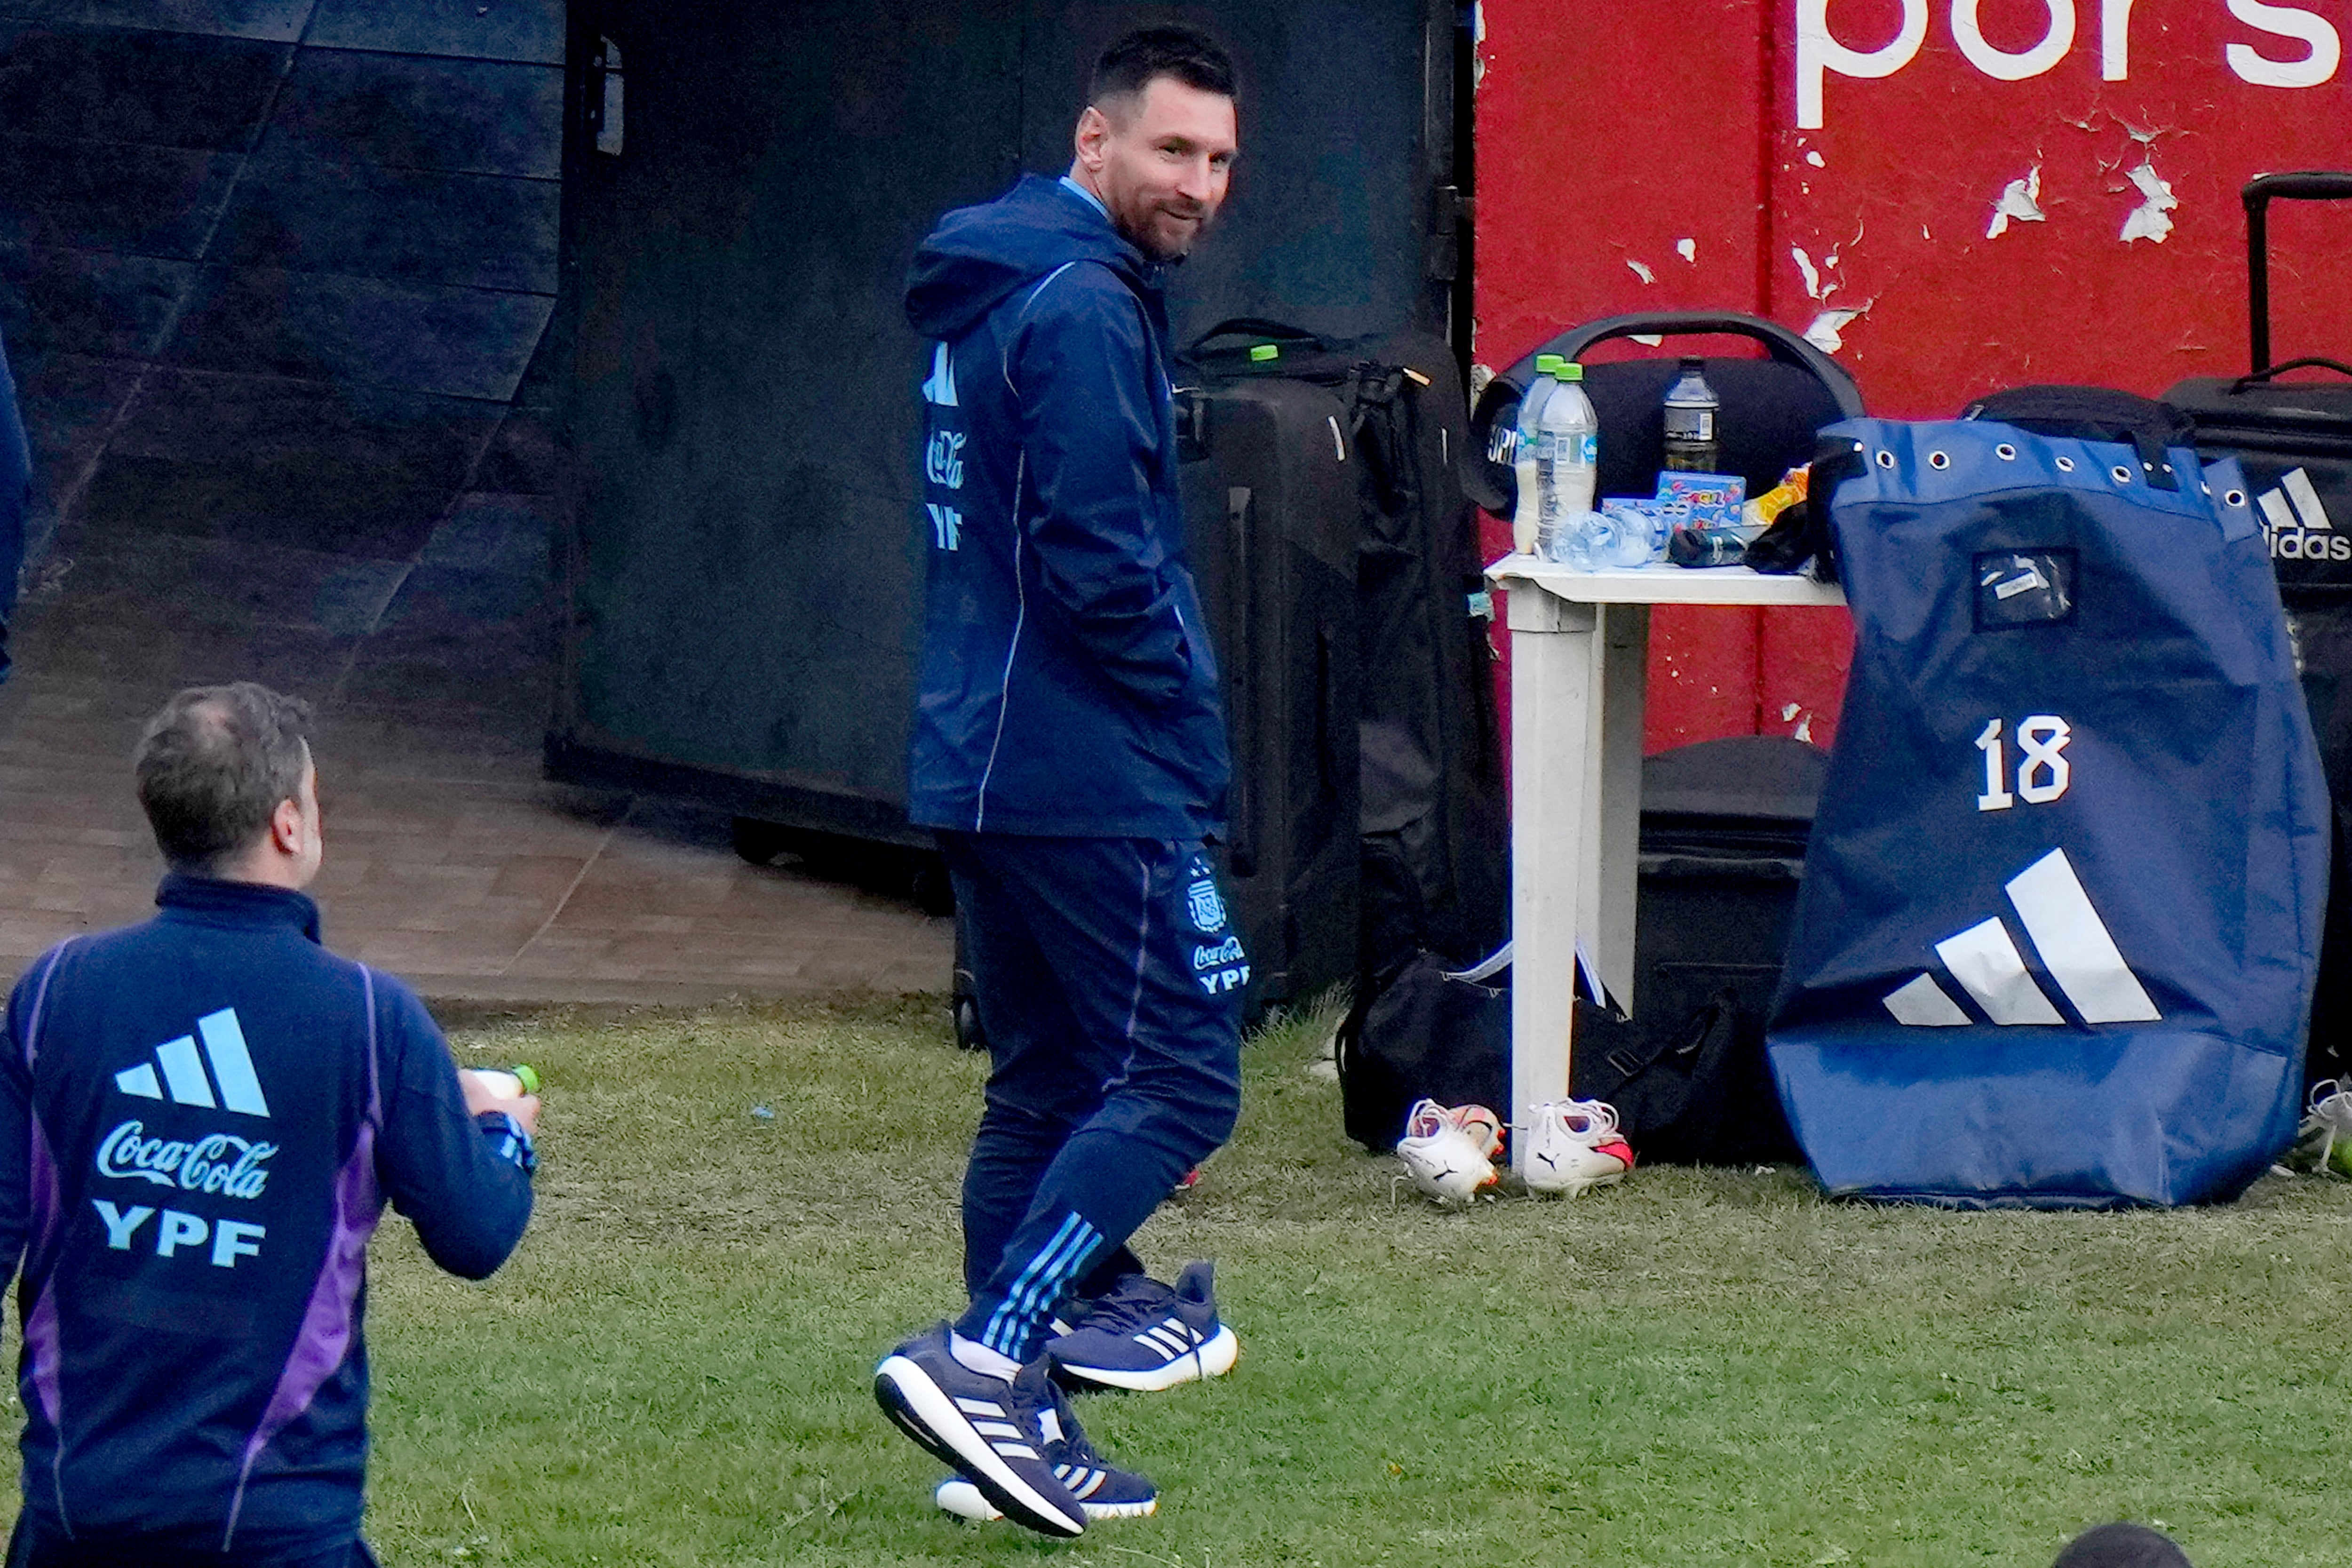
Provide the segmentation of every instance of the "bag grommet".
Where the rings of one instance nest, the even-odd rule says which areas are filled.
[[[1895,466],[1895,458],[1891,451],[1882,450],[1875,455],[1875,460],[1878,466],[1883,468],[1891,469]]]
[[[2223,498],[2225,505],[2234,508],[2245,506],[2248,498],[2242,490],[2233,489],[2226,492]]]
[[[2057,457],[2054,460],[2055,467],[2062,472],[2070,473],[2074,470],[2075,465],[2072,458],[2062,455]]]
[[[2111,476],[2115,482],[2120,485],[2129,483],[2133,475],[2127,466],[2116,465],[2111,470]]]
[[[1995,454],[2001,461],[2013,461],[2018,454],[2013,445],[2003,443],[1995,447]]]
[[[1931,468],[1939,470],[1947,468],[1950,466],[1950,459],[1948,454],[1940,450],[1935,450],[1928,455],[1928,463]]]

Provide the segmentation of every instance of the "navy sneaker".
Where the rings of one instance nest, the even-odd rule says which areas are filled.
[[[1087,1519],[1082,1508],[1043,1452],[1044,1445],[1061,1436],[1056,1393],[1041,1358],[1010,1381],[968,1369],[951,1354],[950,1326],[944,1322],[896,1348],[877,1368],[874,1392],[885,1414],[923,1448],[969,1479],[987,1501],[1016,1522],[1041,1533],[1066,1538],[1082,1535]]]
[[[1045,1439],[1039,1445],[1041,1454],[1079,1504],[1088,1521],[1147,1516],[1157,1510],[1157,1489],[1146,1477],[1110,1466],[1093,1447],[1057,1387],[1054,1406],[1041,1416]],[[979,1522],[1004,1517],[972,1482],[957,1476],[941,1483],[935,1492],[935,1502],[945,1511]]]
[[[1110,1293],[1087,1304],[1068,1331],[1047,1343],[1046,1357],[1063,1377],[1083,1383],[1133,1391],[1156,1391],[1227,1373],[1239,1358],[1238,1338],[1219,1321],[1213,1297],[1212,1263],[1196,1260],[1183,1268],[1173,1288],[1140,1274],[1124,1277]]]

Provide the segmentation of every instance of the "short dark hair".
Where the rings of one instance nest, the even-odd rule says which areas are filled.
[[[1089,101],[1099,108],[1107,100],[1140,97],[1153,79],[1169,76],[1193,89],[1231,99],[1236,97],[1236,71],[1230,55],[1212,36],[1197,28],[1176,25],[1162,25],[1133,30],[1112,44],[1098,59],[1089,82]]]
[[[308,704],[253,682],[240,682],[232,685],[190,688],[176,693],[147,723],[133,756],[138,795],[163,856],[176,869],[211,873],[263,837],[279,803],[299,797],[310,758]]]

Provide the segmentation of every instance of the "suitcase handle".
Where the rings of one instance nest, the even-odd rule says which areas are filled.
[[[2268,382],[2284,372],[2302,368],[2325,368],[2352,378],[2352,366],[2336,360],[2316,356],[2306,356],[2267,367],[2240,378],[2231,385],[2230,394],[2233,395],[2242,394],[2252,386]]]
[[[1227,337],[1251,337],[1322,348],[1330,346],[1327,340],[1311,331],[1268,319],[1244,316],[1226,319],[1195,338],[1181,357],[1191,359],[1217,339]]]
[[[2241,189],[2247,226],[2251,365],[2256,377],[2271,374],[2271,365],[2266,209],[2272,199],[2323,201],[2352,200],[2352,173],[2329,171],[2304,171],[2258,175]]]

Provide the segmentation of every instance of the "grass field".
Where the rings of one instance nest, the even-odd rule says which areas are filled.
[[[1391,1186],[1394,1166],[1342,1141],[1336,1087],[1308,1072],[1318,1030],[1305,1021],[1253,1045],[1243,1129],[1192,1195],[1161,1211],[1138,1242],[1156,1264],[1210,1255],[1244,1356],[1232,1377],[1158,1395],[1087,1397],[1079,1408],[1100,1447],[1160,1481],[1160,1517],[1099,1526],[1071,1545],[935,1513],[936,1467],[882,1421],[868,1393],[871,1363],[896,1339],[958,1305],[955,1195],[980,1076],[931,1000],[857,1007],[530,1020],[459,1032],[461,1059],[538,1063],[548,1079],[539,1217],[513,1263],[484,1287],[436,1276],[396,1219],[378,1237],[369,1300],[377,1434],[369,1531],[388,1563],[822,1564],[1066,1560],[1185,1568],[1277,1564],[1947,1565],[2043,1568],[2073,1532],[2112,1517],[2162,1521],[2202,1568],[2339,1566],[2352,1556],[2352,1321],[2346,1280],[2352,1184],[2271,1177],[2226,1210],[2116,1215],[1956,1214],[1823,1203],[1801,1173],[1654,1170],[1570,1205],[1517,1198],[1445,1213]]]

